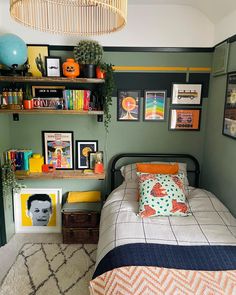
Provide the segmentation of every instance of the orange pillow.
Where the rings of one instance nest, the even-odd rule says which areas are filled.
[[[179,170],[179,167],[178,163],[172,164],[152,164],[140,163],[136,163],[136,168],[137,172],[147,173],[154,174],[177,174]]]

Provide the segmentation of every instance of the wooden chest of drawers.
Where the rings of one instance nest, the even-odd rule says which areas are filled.
[[[93,244],[98,242],[99,232],[100,212],[95,211],[91,211],[85,210],[87,211],[69,212],[62,212],[62,225],[63,243],[89,243]]]

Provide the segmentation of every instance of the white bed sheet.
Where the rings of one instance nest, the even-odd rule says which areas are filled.
[[[161,217],[157,216],[143,219],[138,216],[138,202],[136,201],[137,193],[137,182],[125,182],[111,193],[105,203],[102,210],[101,216],[96,266],[109,251],[118,246],[131,243],[152,243],[182,245],[236,245],[236,220],[229,211],[213,194],[206,190],[190,187],[187,199],[190,209],[191,215],[184,217],[175,216],[167,217]]]

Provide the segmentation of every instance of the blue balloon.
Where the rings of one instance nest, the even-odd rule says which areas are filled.
[[[18,66],[22,65],[26,62],[27,58],[27,47],[25,43],[21,38],[16,35],[12,34],[5,34],[1,36],[0,37],[0,63],[9,67],[12,67],[12,65],[16,65]]]

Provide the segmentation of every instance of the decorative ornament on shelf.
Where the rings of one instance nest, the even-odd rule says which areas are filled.
[[[69,78],[77,78],[75,77],[79,76],[80,72],[79,64],[75,62],[76,61],[72,58],[68,58],[63,64],[63,75]]]
[[[23,65],[27,60],[27,47],[25,43],[21,38],[14,34],[5,34],[1,36],[0,37],[0,63],[6,66],[11,70],[10,75],[17,75],[17,71],[18,67]]]
[[[83,77],[90,78],[95,78],[96,76],[96,67],[102,59],[103,55],[103,48],[97,41],[89,40],[81,40],[74,48],[74,55],[75,59],[79,64],[81,68],[81,73]]]

